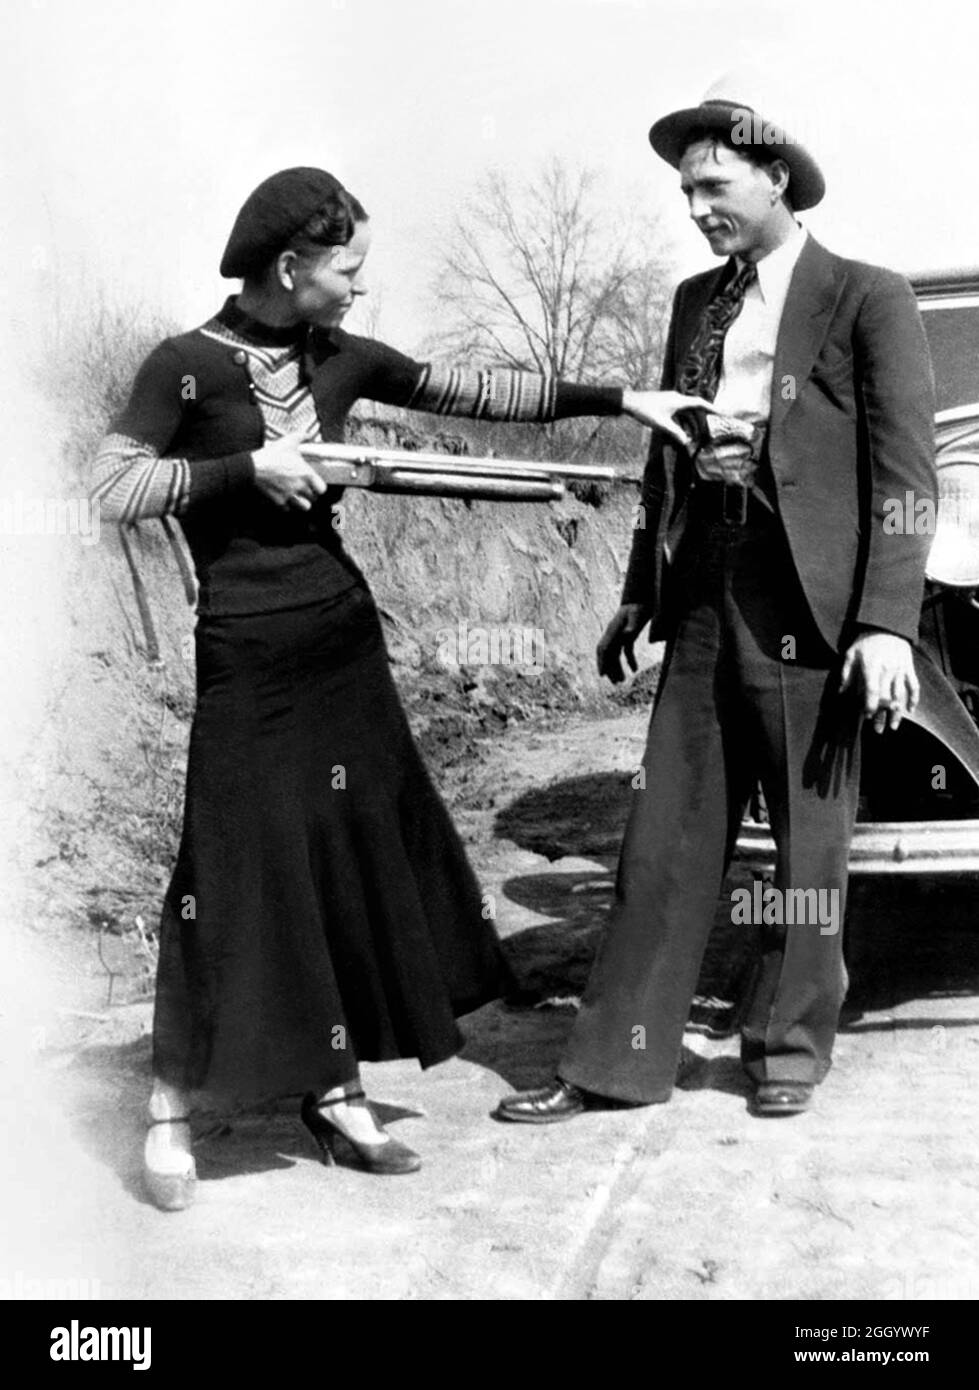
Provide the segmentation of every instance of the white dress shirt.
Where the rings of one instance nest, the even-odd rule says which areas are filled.
[[[728,330],[724,340],[721,375],[714,405],[723,414],[766,425],[769,417],[774,359],[780,322],[792,275],[808,234],[800,224],[784,243],[757,262],[757,278],[746,293],[738,316]]]

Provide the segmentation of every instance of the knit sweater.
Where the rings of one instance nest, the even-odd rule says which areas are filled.
[[[149,355],[136,377],[128,403],[114,420],[96,458],[93,494],[104,518],[130,523],[150,517],[177,516],[186,536],[198,576],[200,613],[218,616],[272,611],[336,596],[364,580],[343,546],[334,509],[343,489],[330,487],[308,512],[278,507],[256,487],[253,452],[286,433],[298,433],[304,441],[342,442],[347,413],[359,398],[443,414],[507,421],[545,421],[579,415],[613,415],[621,412],[621,389],[570,384],[532,373],[493,369],[481,370],[420,363],[381,343],[339,329],[271,328],[242,313],[232,297],[215,317],[199,328],[164,341]]]

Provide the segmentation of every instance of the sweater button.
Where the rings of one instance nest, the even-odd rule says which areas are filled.
[[[238,365],[244,365],[247,361],[247,355],[245,351],[240,348],[233,353],[233,361]]]

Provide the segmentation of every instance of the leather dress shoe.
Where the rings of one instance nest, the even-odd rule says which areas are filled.
[[[758,1084],[752,1106],[754,1114],[767,1117],[798,1114],[809,1110],[813,1095],[814,1084],[795,1081],[768,1081]]]
[[[541,1124],[555,1123],[572,1118],[586,1110],[586,1093],[579,1088],[558,1078],[550,1086],[512,1094],[503,1098],[492,1116],[499,1120],[518,1123]]]

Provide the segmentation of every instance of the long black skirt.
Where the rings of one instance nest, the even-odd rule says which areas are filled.
[[[154,1030],[154,1073],[165,1082],[221,1099],[248,1100],[329,1088],[356,1077],[358,1061],[415,1057],[426,1068],[456,1053],[463,1041],[456,1019],[504,993],[509,982],[496,934],[462,845],[416,748],[394,685],[376,609],[369,593],[360,587],[328,602],[248,617],[202,617],[197,626],[197,708],[191,732],[183,836],[162,916]]]

